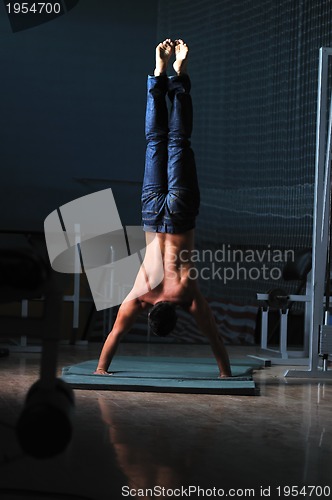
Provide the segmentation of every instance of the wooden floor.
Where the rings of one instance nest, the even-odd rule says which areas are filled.
[[[257,397],[239,396],[120,392],[93,390],[75,390],[76,406],[74,438],[64,454],[50,460],[38,460],[22,455],[13,429],[4,425],[14,426],[20,413],[27,390],[38,377],[40,354],[13,354],[0,360],[0,441],[1,445],[0,500],[20,500],[27,497],[19,493],[13,494],[12,488],[58,493],[55,499],[70,498],[60,494],[76,494],[78,499],[111,500],[125,498],[168,498],[181,492],[180,498],[216,497],[223,491],[229,496],[237,489],[237,497],[263,498],[260,487],[271,488],[269,498],[289,498],[285,492],[278,493],[277,486],[298,486],[332,487],[332,382],[311,382],[284,378],[285,366],[275,366],[258,371],[253,375],[259,386],[261,395]],[[209,346],[129,344],[120,345],[119,354],[149,356],[210,356]],[[100,345],[65,347],[60,348],[58,366],[60,375],[61,367],[98,357]],[[238,358],[254,352],[252,348],[233,347],[229,350],[231,357]],[[50,498],[45,496],[33,496],[28,498]],[[311,494],[311,498],[325,497]],[[154,489],[154,497],[148,489]],[[164,496],[158,495],[163,489]]]

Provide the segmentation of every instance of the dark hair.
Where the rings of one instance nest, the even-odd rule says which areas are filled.
[[[167,336],[175,327],[177,321],[177,317],[175,309],[175,305],[169,302],[165,301],[161,301],[156,303],[150,311],[148,316],[150,329],[151,329],[152,333],[158,336]]]

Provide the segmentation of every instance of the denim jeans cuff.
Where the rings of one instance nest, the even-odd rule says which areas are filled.
[[[190,92],[191,88],[191,82],[189,77],[188,74],[182,74],[180,75],[176,75],[168,77],[168,89],[170,92],[178,90],[184,91],[188,93]]]

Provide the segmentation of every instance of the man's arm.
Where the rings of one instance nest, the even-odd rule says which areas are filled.
[[[119,344],[122,336],[130,330],[139,314],[143,309],[141,302],[137,299],[134,299],[127,302],[122,303],[119,309],[115,323],[105,342],[100,355],[97,368],[94,374],[108,374],[107,371]]]
[[[213,314],[209,305],[199,291],[197,294],[190,308],[190,311],[194,317],[200,330],[208,339],[217,362],[220,372],[220,377],[231,377],[231,369],[228,354],[223,342],[219,335]]]

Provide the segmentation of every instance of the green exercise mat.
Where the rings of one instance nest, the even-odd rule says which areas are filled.
[[[112,362],[110,370],[113,375],[94,375],[94,371],[97,365],[97,360],[92,360],[69,366],[63,368],[62,379],[75,389],[150,392],[198,393],[207,394],[227,394],[258,395],[258,389],[251,375],[254,370],[262,368],[263,364],[256,360],[241,359],[237,360],[231,360],[232,372],[233,377],[224,379],[218,378],[218,368],[214,359],[204,358],[182,358],[135,356],[116,356]]]

